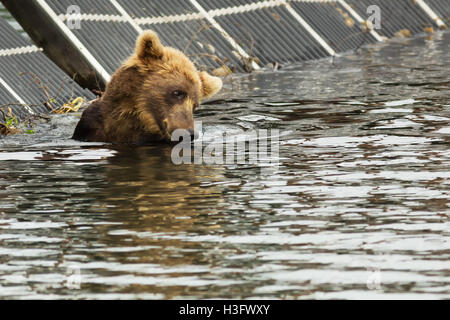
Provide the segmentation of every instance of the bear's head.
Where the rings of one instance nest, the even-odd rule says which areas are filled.
[[[138,37],[134,54],[125,62],[121,69],[121,75],[117,81],[123,84],[119,88],[113,84],[106,90],[120,89],[122,96],[133,97],[134,111],[141,123],[142,130],[164,140],[170,140],[172,132],[178,129],[186,129],[193,135],[195,131],[193,113],[199,106],[200,101],[217,93],[222,87],[222,79],[210,75],[206,72],[197,70],[191,61],[180,50],[163,46],[155,32],[147,30]],[[130,70],[134,70],[131,74],[127,74]],[[118,97],[116,93],[111,96]],[[124,82],[129,84],[124,86]]]

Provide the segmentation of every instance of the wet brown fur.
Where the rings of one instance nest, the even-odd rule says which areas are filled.
[[[221,80],[204,72],[198,72],[193,64],[182,52],[170,47],[164,47],[154,31],[145,31],[138,37],[134,54],[115,72],[107,86],[104,95],[89,106],[83,113],[74,133],[73,139],[85,141],[110,142],[141,144],[154,141],[169,140],[172,132],[177,129],[194,130],[193,112],[203,98],[209,97],[219,91],[222,85]]]

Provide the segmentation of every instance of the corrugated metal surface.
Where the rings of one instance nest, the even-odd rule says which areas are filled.
[[[257,57],[263,65],[275,62],[283,63],[321,58],[327,56],[326,51],[317,43],[294,17],[287,12],[286,8],[279,6],[266,8],[239,13],[219,15],[214,18],[226,31],[249,55]]]
[[[6,49],[19,47],[23,47],[29,45],[29,42],[17,32],[15,32],[7,31],[13,29],[6,20],[0,18],[0,29],[2,33],[1,35],[0,48],[1,49]]]
[[[163,43],[177,48],[190,56],[200,68],[209,69],[214,69],[225,63],[232,69],[242,71],[241,63],[232,53],[229,47],[223,45],[226,41],[217,30],[213,30],[206,20],[202,19],[184,21],[147,23],[140,21],[140,28],[145,29],[152,29],[159,33]],[[133,51],[138,31],[124,19],[120,21],[109,21],[81,20],[80,29],[72,29],[73,33],[92,54],[108,73],[112,74]],[[199,13],[188,1],[182,0],[166,2],[162,1],[149,1],[118,1],[130,16],[137,19],[142,18],[149,18],[194,13]],[[112,11],[103,1],[101,4],[97,3],[94,9],[96,14],[113,14],[118,18],[122,17],[120,13]],[[55,0],[47,0],[58,12],[62,12],[65,4]],[[85,4],[81,1],[80,10],[84,14],[83,8]],[[78,5],[78,1],[71,2]]]
[[[199,11],[187,0],[153,1],[145,0],[120,0],[118,1],[132,17],[142,18],[149,17],[154,17],[169,16],[185,14],[193,13],[197,13]]]
[[[81,28],[72,30],[74,34],[85,46],[91,53],[111,75],[131,53],[135,45],[135,41],[138,33],[129,23],[123,22],[91,21],[81,21]]]
[[[0,102],[0,104],[5,104],[14,102],[16,100],[12,94],[7,90],[6,89],[6,88],[1,85],[0,86],[0,98],[2,102]]]
[[[243,71],[241,59],[237,56],[219,31],[215,29],[204,19],[181,19],[181,21],[165,22],[160,20],[156,21],[145,21],[144,18],[151,18],[199,13],[189,1],[181,0],[167,2],[163,1],[152,1],[134,0],[130,1],[117,1],[130,16],[136,19],[142,19],[136,21],[142,29],[152,29],[159,33],[163,43],[177,48],[192,58],[200,69],[213,69],[225,64],[233,71]],[[133,26],[124,19],[117,21],[121,14],[112,10],[104,2],[95,4],[94,14],[113,14],[116,21],[110,19],[110,21],[81,20],[80,29],[72,29],[71,31],[92,54],[107,72],[112,74],[128,56],[132,53],[138,33]],[[64,7],[69,3],[61,3],[56,0],[46,0],[58,14],[64,13]],[[80,2],[81,13],[85,14],[84,8],[85,2]],[[70,3],[78,5],[78,0]],[[60,16],[64,21],[65,17]]]
[[[338,2],[322,2],[318,3],[299,1],[292,1],[291,5],[314,29],[336,52],[340,52],[354,49],[366,44],[376,42],[376,39],[367,32],[363,31],[362,27]]]
[[[56,14],[66,14],[69,7],[75,5],[80,8],[81,13],[90,14],[100,14],[115,15],[119,15],[120,13],[109,0],[47,0],[48,5],[54,10]]]
[[[245,5],[251,3],[258,2],[253,0],[248,1],[244,0],[243,1],[237,0],[198,0],[198,1],[202,6],[204,8],[207,10],[221,9],[226,8],[235,7]]]
[[[92,20],[80,20],[80,28],[74,28],[70,30],[98,61],[109,74],[113,73],[129,55],[134,46],[138,32],[126,20],[120,21],[98,21]],[[94,1],[84,0],[46,0],[46,2],[59,16],[61,20],[67,23],[67,19],[63,16],[70,12],[66,9],[70,6],[78,6],[81,14],[88,14],[109,15],[121,17],[121,13],[117,10],[109,0]]]
[[[264,4],[264,1],[235,0],[199,0],[198,2],[207,10],[213,13],[214,18],[227,32],[232,37],[239,43],[248,54],[257,58],[263,65],[274,62],[283,63],[322,58],[328,55],[326,51],[320,45],[286,9],[283,2],[269,4],[266,0],[267,6],[264,8],[256,9],[252,9],[252,5],[257,4]],[[236,13],[228,13],[226,9],[234,7],[239,9],[232,11]],[[216,12],[222,8],[223,12]]]
[[[449,25],[450,21],[450,0],[426,0],[425,2],[429,5],[431,9],[433,9],[436,14],[448,25]]]
[[[12,108],[13,114],[23,119],[30,115],[26,108],[20,105],[20,101],[11,93],[10,89],[24,101],[28,105],[32,105],[31,109],[37,113],[44,113],[50,110],[43,104],[50,99],[54,99],[56,106],[60,106],[71,99],[72,97],[83,96],[89,98],[95,97],[91,92],[84,90],[70,78],[40,51],[23,37],[3,19],[0,18],[1,50],[16,50],[7,54],[3,51],[0,55],[0,78],[5,81],[9,89],[0,84],[0,108],[8,115],[8,107]],[[3,113],[0,112],[0,120],[3,120]],[[12,103],[17,103],[17,105],[9,105]]]
[[[375,5],[379,6],[381,14],[381,28],[376,31],[387,37],[392,37],[401,30],[406,29],[410,31],[412,35],[424,32],[425,28],[430,27],[437,28],[436,23],[420,8],[418,6],[414,0],[397,0],[393,1],[385,0],[346,0],[360,15],[367,18],[367,7],[371,5]]]

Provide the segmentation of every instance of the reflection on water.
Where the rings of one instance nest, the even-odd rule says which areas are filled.
[[[100,144],[81,144],[68,139],[77,121],[73,115],[58,116],[36,128],[36,134],[3,138],[0,144],[0,298],[282,298],[450,298],[450,198],[449,97],[450,33],[434,35],[432,39],[419,39],[374,46],[356,55],[286,67],[279,72],[264,72],[234,77],[219,98],[204,104],[196,118],[202,121],[204,138],[242,130],[276,128],[281,132],[279,169],[268,175],[256,165],[173,165],[170,160],[171,149],[167,146],[150,146],[139,148],[121,148]]]

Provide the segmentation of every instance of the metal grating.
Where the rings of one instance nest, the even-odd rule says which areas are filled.
[[[367,17],[366,11],[368,6],[373,5],[379,6],[381,14],[381,28],[376,31],[387,37],[392,37],[401,30],[406,29],[410,31],[412,35],[424,32],[425,27],[437,27],[436,23],[416,4],[415,0],[397,0],[393,1],[385,0],[345,0],[350,5],[363,17]]]
[[[0,18],[0,30],[2,30],[0,45],[0,50],[3,49],[7,49],[20,47],[24,47],[29,45],[29,42],[17,32],[11,32],[11,29],[13,29],[6,20]],[[5,30],[5,32],[2,31]]]
[[[208,12],[243,49],[251,55],[257,58],[263,65],[275,62],[284,63],[323,58],[330,54],[317,41],[291,13],[286,6],[287,1],[279,1],[219,0],[199,0],[199,2]]]
[[[197,1],[208,11],[218,9],[223,9],[228,8],[237,7],[250,4],[255,2],[257,2],[253,0],[249,1],[243,0],[244,1],[236,0],[201,0]]]
[[[194,60],[200,69],[214,69],[225,63],[233,70],[242,71],[241,62],[232,52],[228,46],[223,46],[225,40],[221,34],[210,25],[188,1],[178,0],[167,2],[135,0],[127,1],[118,0],[117,2],[133,21],[134,26],[127,17],[115,9],[111,9],[111,1],[103,1],[96,3],[94,8],[89,8],[85,1],[70,1],[62,2],[55,0],[46,1],[58,16],[61,21],[66,22],[68,17],[64,11],[69,3],[79,5],[83,16],[80,23],[80,28],[70,30],[73,34],[88,50],[110,76],[134,50],[135,40],[141,30],[146,29],[152,29],[159,33],[163,43],[177,48],[184,52]],[[198,19],[184,18],[163,20],[164,16],[171,17],[188,14],[196,14]],[[151,18],[161,18],[156,20]]]
[[[425,2],[429,5],[432,10],[448,25],[449,25],[450,21],[450,1],[448,0],[426,0]]]
[[[291,5],[316,31],[336,52],[348,51],[370,43],[376,42],[376,39],[368,32],[363,31],[361,24],[356,21],[345,9],[342,5],[337,2],[314,2],[292,1]]]
[[[105,21],[82,21],[81,28],[73,30],[74,35],[79,39],[109,74],[112,74],[131,53],[135,45],[135,40],[139,33],[129,24],[125,22],[117,22],[113,23]]]
[[[160,1],[138,0],[117,0],[129,14],[133,17],[139,18],[171,16],[178,15],[183,15],[193,13],[198,13],[198,11],[192,4],[189,0],[182,0]]]
[[[272,7],[216,16],[215,19],[226,31],[249,55],[257,57],[263,65],[275,62],[283,63],[322,58],[328,55],[326,51],[319,45],[296,19],[289,13],[285,7],[279,6]]]
[[[70,78],[49,59],[43,54],[41,50],[24,38],[6,21],[0,18],[0,31],[2,40],[0,50],[0,79],[3,81],[0,84],[0,108],[4,111],[0,113],[0,120],[4,121],[3,113],[8,114],[9,112],[8,108],[11,108],[13,115],[17,116],[22,119],[27,117],[32,113],[45,113],[49,112],[48,108],[43,104],[50,99],[54,99],[57,105],[61,105],[73,98],[78,96],[82,96],[90,99],[95,97],[90,91],[84,90]],[[25,104],[30,106],[23,106]]]
[[[47,0],[48,5],[52,8],[57,15],[64,14],[68,14],[68,7],[75,5],[79,7],[81,13],[88,14],[93,14],[116,15],[120,15],[120,13],[109,0],[94,0],[96,1],[88,0]]]
[[[423,32],[426,27],[444,25],[432,10],[445,19],[448,15],[448,0],[233,0],[170,0],[166,1],[148,0],[1,0],[16,17],[33,39],[42,46],[48,55],[69,74],[79,73],[79,81],[92,89],[105,86],[114,71],[132,53],[137,35],[145,29],[152,29],[158,32],[163,43],[177,48],[191,57],[199,68],[212,70],[226,63],[234,72],[255,69],[274,62],[285,63],[323,58],[339,52],[355,49],[362,45],[382,40],[381,35],[392,37],[400,30],[407,29],[413,34]],[[379,5],[382,16],[382,29],[367,32],[363,26],[368,16],[366,10],[369,5]],[[67,21],[80,20],[80,28],[69,28]],[[29,21],[30,10],[35,12],[36,21]],[[74,5],[79,7],[80,15],[70,10]],[[425,2],[429,3],[431,10],[427,8]]]

